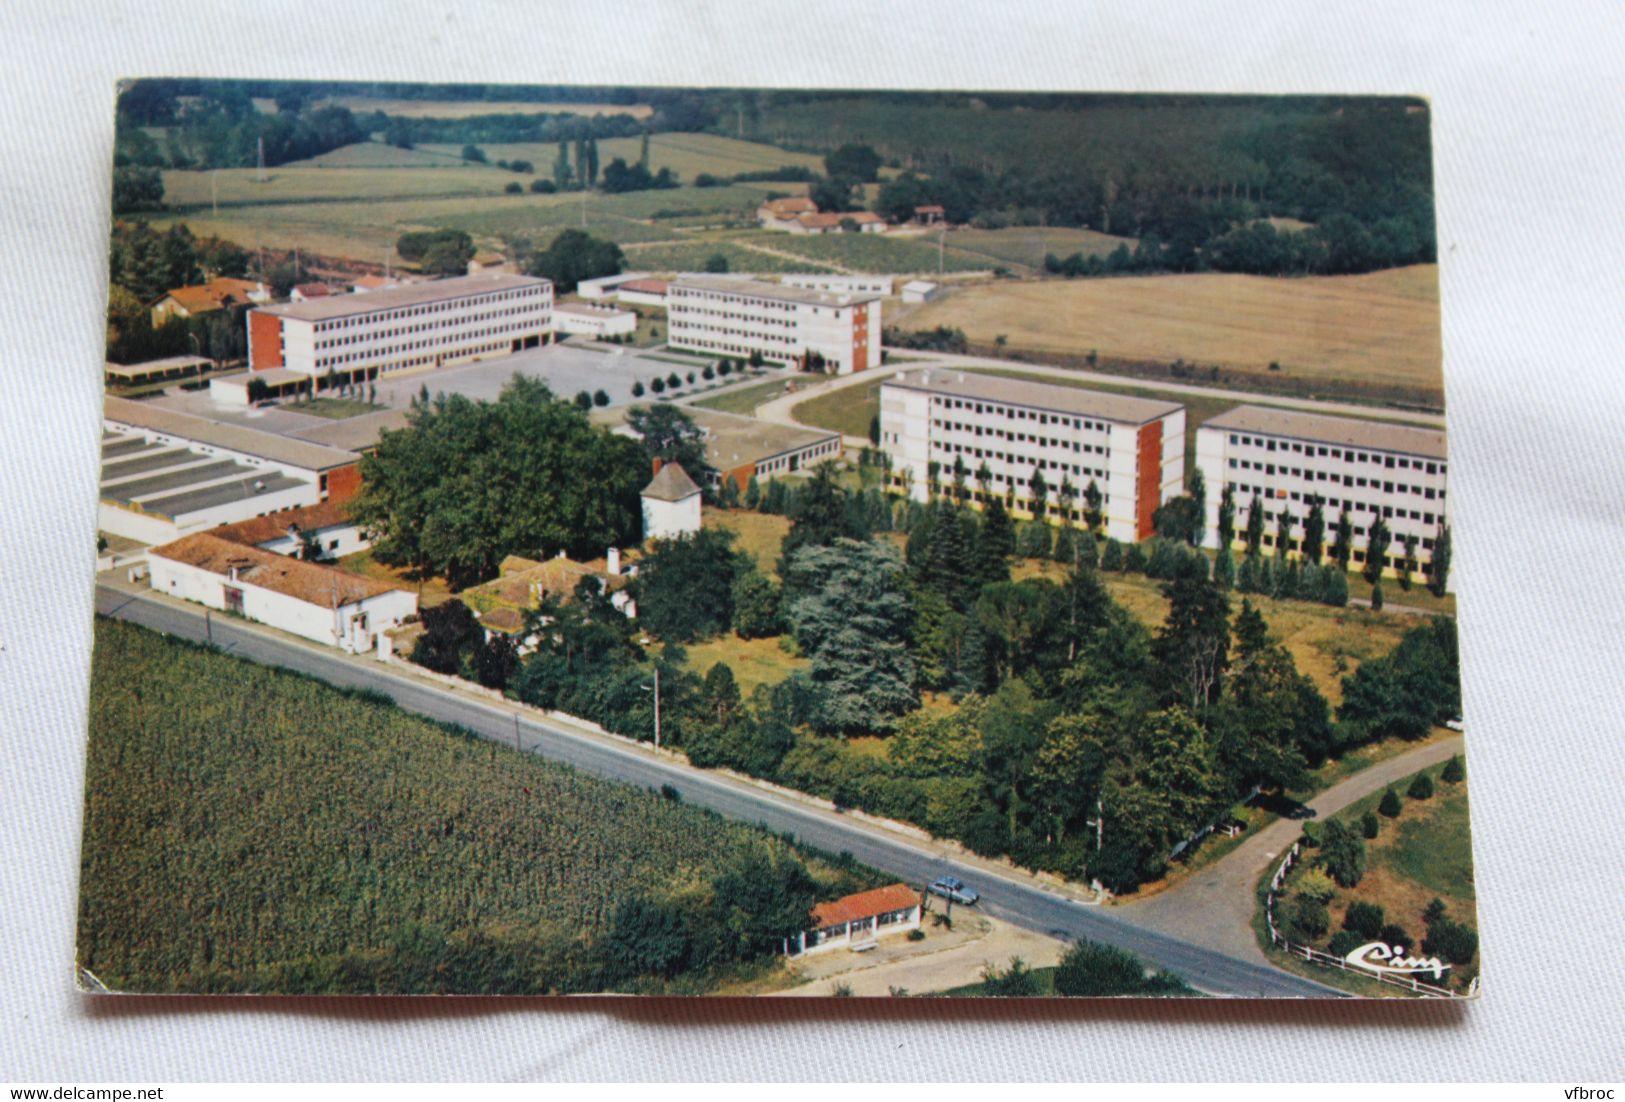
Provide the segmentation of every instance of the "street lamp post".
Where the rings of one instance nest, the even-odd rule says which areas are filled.
[[[657,665],[654,672],[654,679],[652,689],[654,697],[654,748],[658,753],[661,743],[660,697],[659,690],[659,670]],[[651,685],[642,686],[645,691],[651,691]]]

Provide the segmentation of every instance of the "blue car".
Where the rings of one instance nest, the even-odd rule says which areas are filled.
[[[958,877],[944,876],[931,883],[927,890],[932,894],[938,895],[962,905],[973,905],[979,900],[979,893],[967,886]]]

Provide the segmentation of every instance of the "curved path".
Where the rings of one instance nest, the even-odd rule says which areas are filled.
[[[1116,910],[1133,923],[1240,959],[1267,962],[1252,930],[1256,886],[1261,875],[1301,835],[1301,822],[1279,818],[1219,860],[1164,891],[1140,901],[1124,900]],[[1464,739],[1457,735],[1413,749],[1363,770],[1327,789],[1307,802],[1320,819],[1329,816],[1398,780],[1462,752]]]

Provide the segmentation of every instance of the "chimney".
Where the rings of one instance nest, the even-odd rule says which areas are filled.
[[[621,574],[620,561],[620,553],[618,548],[612,546],[607,549],[606,557],[607,563],[607,573],[612,576],[617,576]]]

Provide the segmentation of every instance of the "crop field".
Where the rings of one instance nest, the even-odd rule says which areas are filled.
[[[769,171],[786,166],[804,167],[822,173],[824,164],[819,156],[787,151],[775,146],[702,133],[666,132],[650,136],[650,171],[668,167],[684,182],[691,182],[700,172],[719,176],[747,172]],[[529,160],[540,174],[549,174],[557,154],[557,143],[489,143],[479,146],[489,162]],[[642,153],[640,136],[598,140],[600,170],[618,156],[629,164],[635,164]],[[435,154],[460,158],[461,144],[427,144],[418,148]]]
[[[1092,350],[1109,359],[1210,364],[1272,375],[1267,365],[1279,362],[1279,375],[1334,383],[1353,381],[1367,388],[1387,386],[1419,389],[1443,397],[1437,266],[1423,265],[1355,276],[1278,278],[1230,274],[1206,274],[996,283],[964,288],[909,315],[909,327],[923,329],[942,324],[962,329],[973,342],[992,344],[997,334],[1008,334],[1011,348],[1084,357]]]
[[[96,623],[78,949],[79,962],[115,991],[356,991],[390,974],[400,990],[490,991],[492,968],[514,955],[568,960],[581,939],[601,935],[621,902],[686,893],[746,853],[794,854],[780,839],[634,787],[610,784],[409,715],[392,705],[114,621]],[[408,975],[414,963],[430,974]]]
[[[455,119],[504,114],[528,115],[569,113],[586,116],[621,115],[643,118],[652,115],[652,108],[644,103],[627,105],[556,102],[392,99],[363,97],[336,97],[323,101],[323,105],[344,107],[356,113],[380,112],[394,117]]]
[[[507,202],[491,202],[472,207],[450,205],[424,217],[424,224],[464,229],[476,235],[497,236],[505,233],[526,232],[538,225],[579,225],[584,205],[589,228],[597,217],[618,241],[669,241],[681,235],[662,224],[643,225],[640,237],[623,226],[618,233],[612,223],[655,219],[668,214],[675,216],[700,215],[755,207],[759,194],[743,188],[684,188],[607,195],[590,194],[583,205],[580,192],[549,195],[504,196]],[[503,173],[507,177],[523,181],[529,178]]]
[[[213,205],[254,205],[326,201],[372,201],[424,197],[477,196],[501,196],[504,184],[523,177],[492,167],[448,164],[435,166],[377,167],[301,167],[285,165],[267,169],[265,182],[257,181],[257,169],[221,169],[213,171],[167,170],[163,173],[166,205],[175,210],[210,210]]]
[[[935,273],[938,269],[938,250],[936,244],[924,238],[891,237],[879,234],[847,233],[813,236],[763,231],[759,235],[762,244],[815,261],[828,263],[856,272],[887,273]],[[944,250],[943,267],[947,272],[990,270],[998,264],[988,258]]]
[[[635,244],[625,249],[628,268],[661,272],[703,271],[710,256],[720,254],[727,259],[730,271],[762,273],[801,272],[827,273],[833,270],[826,265],[754,249],[730,239],[710,239],[676,243],[661,243],[644,246]]]
[[[422,146],[411,149],[405,149],[378,141],[366,141],[337,148],[308,159],[289,162],[276,169],[317,167],[322,168],[428,168],[464,166],[458,148],[448,153],[431,150]]]
[[[1033,226],[987,230],[971,228],[955,230],[945,236],[946,249],[980,261],[985,265],[1019,265],[1035,270],[1042,269],[1046,252],[1064,258],[1073,254],[1106,255],[1122,244],[1133,250],[1137,243],[1136,239],[1104,234],[1085,228]],[[927,234],[920,241],[934,244],[934,238]]]

